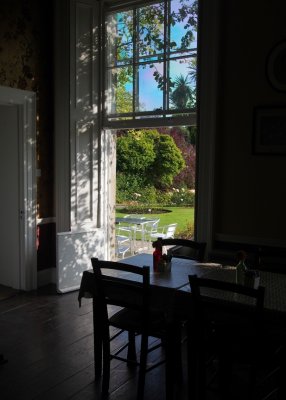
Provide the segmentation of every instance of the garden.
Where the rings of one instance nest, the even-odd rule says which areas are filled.
[[[195,127],[175,127],[171,128],[146,129],[123,131],[117,132],[117,159],[116,218],[129,214],[139,214],[155,218],[160,218],[160,227],[176,222],[178,226],[176,236],[188,238],[192,237],[194,232],[195,175],[195,165],[196,159],[195,142],[196,132]]]

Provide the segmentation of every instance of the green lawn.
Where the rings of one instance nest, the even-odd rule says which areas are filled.
[[[178,223],[177,233],[186,229],[187,225],[194,224],[194,207],[165,207],[163,208],[172,212],[156,214],[142,214],[147,217],[160,218],[159,226],[167,225],[173,223]],[[119,208],[116,211],[116,217],[123,217],[127,213],[121,213]]]

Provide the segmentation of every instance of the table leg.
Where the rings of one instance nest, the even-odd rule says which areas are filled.
[[[95,378],[101,377],[102,369],[102,333],[100,325],[96,325],[96,308],[94,299],[93,302],[93,321],[94,349],[94,364]]]

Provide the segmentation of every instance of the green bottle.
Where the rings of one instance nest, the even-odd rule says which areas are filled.
[[[245,273],[247,270],[247,268],[245,264],[246,257],[246,253],[243,251],[239,251],[237,254],[238,263],[236,266],[236,283],[238,284],[242,284],[242,286],[245,282]]]
[[[247,269],[247,268],[243,260],[240,260],[236,267],[236,283],[240,284],[244,284],[245,282],[245,273]]]

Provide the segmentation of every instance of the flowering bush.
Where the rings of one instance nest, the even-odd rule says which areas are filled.
[[[171,204],[168,205],[189,206],[194,206],[195,200],[195,191],[193,190],[188,189],[184,188],[179,189],[177,188],[173,188],[172,190],[172,194],[170,200]]]

